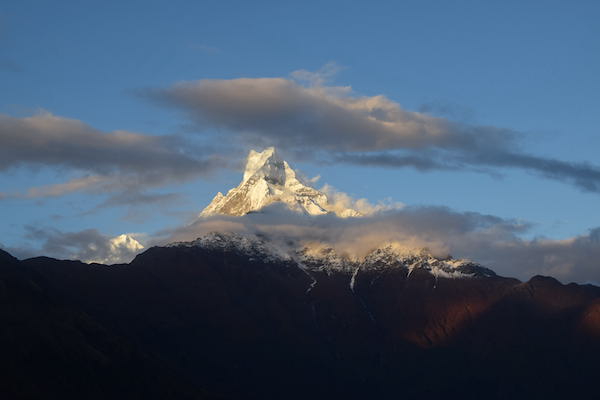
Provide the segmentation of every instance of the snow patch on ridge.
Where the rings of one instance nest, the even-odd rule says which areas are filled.
[[[232,251],[250,256],[252,258],[258,258],[264,261],[277,261],[284,260],[289,261],[291,258],[289,254],[278,247],[254,235],[247,235],[235,233],[213,232],[189,242],[175,242],[167,245],[164,247],[198,247],[210,250]]]

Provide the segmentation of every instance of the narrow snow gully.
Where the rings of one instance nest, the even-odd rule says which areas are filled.
[[[308,285],[310,286],[306,289],[305,293],[310,293],[312,290],[317,284],[318,283],[316,279],[310,272],[308,268],[302,263],[298,261],[296,261],[297,266],[313,281]]]
[[[360,269],[360,267],[357,267],[354,271],[351,277],[351,278],[349,285],[350,289],[354,294],[354,289],[356,281],[356,276],[357,276]]]
[[[353,295],[359,302],[361,306],[367,314],[372,323],[377,324],[376,320],[373,314],[363,298],[358,294],[356,293],[355,288],[358,275],[360,271],[360,265],[353,271],[349,284],[349,288]]]

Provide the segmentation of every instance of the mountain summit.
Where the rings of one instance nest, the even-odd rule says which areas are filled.
[[[229,190],[226,196],[219,191],[208,206],[201,212],[199,216],[208,216],[218,214],[241,216],[253,211],[257,211],[270,204],[280,201],[292,210],[311,215],[318,215],[333,213],[340,217],[357,217],[362,215],[357,211],[349,208],[340,209],[331,204],[326,194],[301,181],[296,173],[287,162],[280,158],[274,147],[270,147],[261,152],[251,150],[248,156],[242,181],[237,187]]]

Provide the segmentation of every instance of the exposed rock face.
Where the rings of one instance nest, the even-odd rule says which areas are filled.
[[[240,216],[260,209],[274,202],[284,202],[290,209],[312,215],[319,215],[334,212],[341,217],[351,217],[360,216],[359,212],[348,208],[341,210],[332,210],[326,195],[302,182],[289,164],[278,156],[274,148],[270,147],[261,152],[250,151],[242,181],[237,187],[230,190],[225,196],[219,192],[208,206],[201,212],[200,216],[208,216],[218,214]]]
[[[549,277],[533,277],[528,283],[495,275],[492,271],[464,260],[440,259],[423,253],[400,254],[385,246],[358,260],[349,260],[326,248],[319,251],[283,250],[268,239],[219,233],[205,236],[196,241],[149,248],[129,264],[107,266],[40,258],[19,261],[0,251],[0,319],[0,350],[3,355],[0,396],[4,398],[35,397],[56,398],[205,398],[207,391],[231,399],[332,399],[433,399],[446,398],[479,399],[584,398],[597,390],[597,358],[600,351],[600,288],[589,285],[563,284]]]

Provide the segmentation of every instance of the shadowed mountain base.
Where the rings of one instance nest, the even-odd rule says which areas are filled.
[[[262,260],[239,251],[193,247],[152,247],[127,265],[108,266],[42,258],[18,261],[6,253],[0,254],[1,338],[2,364],[0,390],[3,398],[228,398],[233,399],[300,398],[471,398],[502,399],[571,398],[595,393],[600,339],[600,288],[588,285],[563,285],[551,278],[535,277],[526,283],[493,275],[460,279],[443,278],[421,270],[398,268],[349,272],[314,269],[308,273],[293,262]]]

